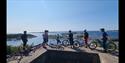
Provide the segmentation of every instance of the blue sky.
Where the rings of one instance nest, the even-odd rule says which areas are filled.
[[[50,30],[51,31],[66,31],[70,29],[74,31],[85,30],[83,29],[92,30],[98,30],[103,27],[104,28],[108,30],[118,30],[118,0],[7,0],[7,33],[10,33],[21,32],[25,30],[26,30],[29,32],[36,32],[43,31],[46,29]]]

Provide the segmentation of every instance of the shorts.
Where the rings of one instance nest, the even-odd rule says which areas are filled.
[[[88,37],[85,37],[87,38],[84,38],[85,40],[86,45],[88,41]]]
[[[48,41],[48,39],[43,39],[43,43],[47,43]]]
[[[70,41],[70,45],[73,45],[74,43],[73,39],[68,40]]]
[[[23,42],[23,46],[25,47],[27,43],[27,40],[22,40]]]

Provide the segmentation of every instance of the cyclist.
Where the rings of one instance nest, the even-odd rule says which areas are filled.
[[[102,34],[102,38],[101,39],[103,40],[103,44],[104,52],[107,52],[106,45],[106,43],[108,39],[108,34],[106,33],[104,28],[99,29],[101,30]]]
[[[57,44],[61,43],[59,34],[57,34],[56,41],[57,39]]]
[[[45,33],[43,35],[43,48],[46,48],[45,44],[46,45],[47,45],[48,39],[48,30],[45,30]]]
[[[72,49],[73,47],[74,42],[73,39],[73,32],[72,34],[71,30],[69,30],[69,39],[71,47]]]
[[[24,31],[24,34],[22,34],[21,38],[23,42],[23,50],[27,49],[26,48],[27,42],[28,41],[27,36],[27,31]]]
[[[86,47],[86,49],[88,45],[88,41],[89,35],[86,29],[84,31],[84,36],[83,36],[85,41]]]

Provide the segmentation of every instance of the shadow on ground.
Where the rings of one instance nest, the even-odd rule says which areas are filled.
[[[117,57],[119,56],[119,52],[115,51],[113,52],[106,52],[114,56],[118,56]],[[103,50],[95,49],[97,51],[103,53],[105,53]]]
[[[114,56],[118,56],[117,57],[119,56],[119,52],[115,51],[113,52],[108,52],[106,53],[110,54]],[[85,50],[81,50],[80,48],[71,48],[79,52],[85,52]],[[95,51],[102,52],[100,53],[105,53],[103,50],[95,49]],[[93,49],[93,51],[94,51],[94,50]]]
[[[80,52],[65,51],[50,50],[47,50],[46,52],[41,55],[31,62],[32,63],[101,63],[100,60],[100,58],[98,54],[94,53]]]
[[[80,48],[77,48],[73,47],[75,48],[71,48],[77,51],[78,52],[85,52],[85,50],[81,50]]]

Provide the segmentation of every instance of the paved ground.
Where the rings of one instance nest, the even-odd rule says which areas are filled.
[[[95,50],[92,51],[92,50],[82,47],[81,49],[80,47],[81,50],[92,53],[98,53],[100,57],[101,63],[119,63],[118,60],[119,59],[118,56],[112,55],[110,53],[106,53],[100,52],[102,50],[100,47],[100,49],[98,48],[96,49],[101,50],[99,51]]]
[[[87,48],[82,47],[78,49],[79,48],[72,49],[68,47],[66,47],[65,46],[64,51],[70,51],[83,52],[81,51],[93,53],[98,53],[100,57],[101,63],[118,63],[118,58],[119,60],[118,56],[112,55],[108,53],[104,53],[96,50],[91,50]],[[21,61],[20,63],[30,63],[31,61],[39,56],[47,50],[45,49],[41,47],[42,48],[37,49],[36,52],[31,54],[31,56],[24,57]],[[7,62],[10,63],[17,63],[17,61],[15,60],[13,61]],[[51,48],[47,46],[48,49],[53,49]],[[96,48],[99,50],[101,50],[101,48]],[[55,48],[55,50],[56,50],[56,49]]]

